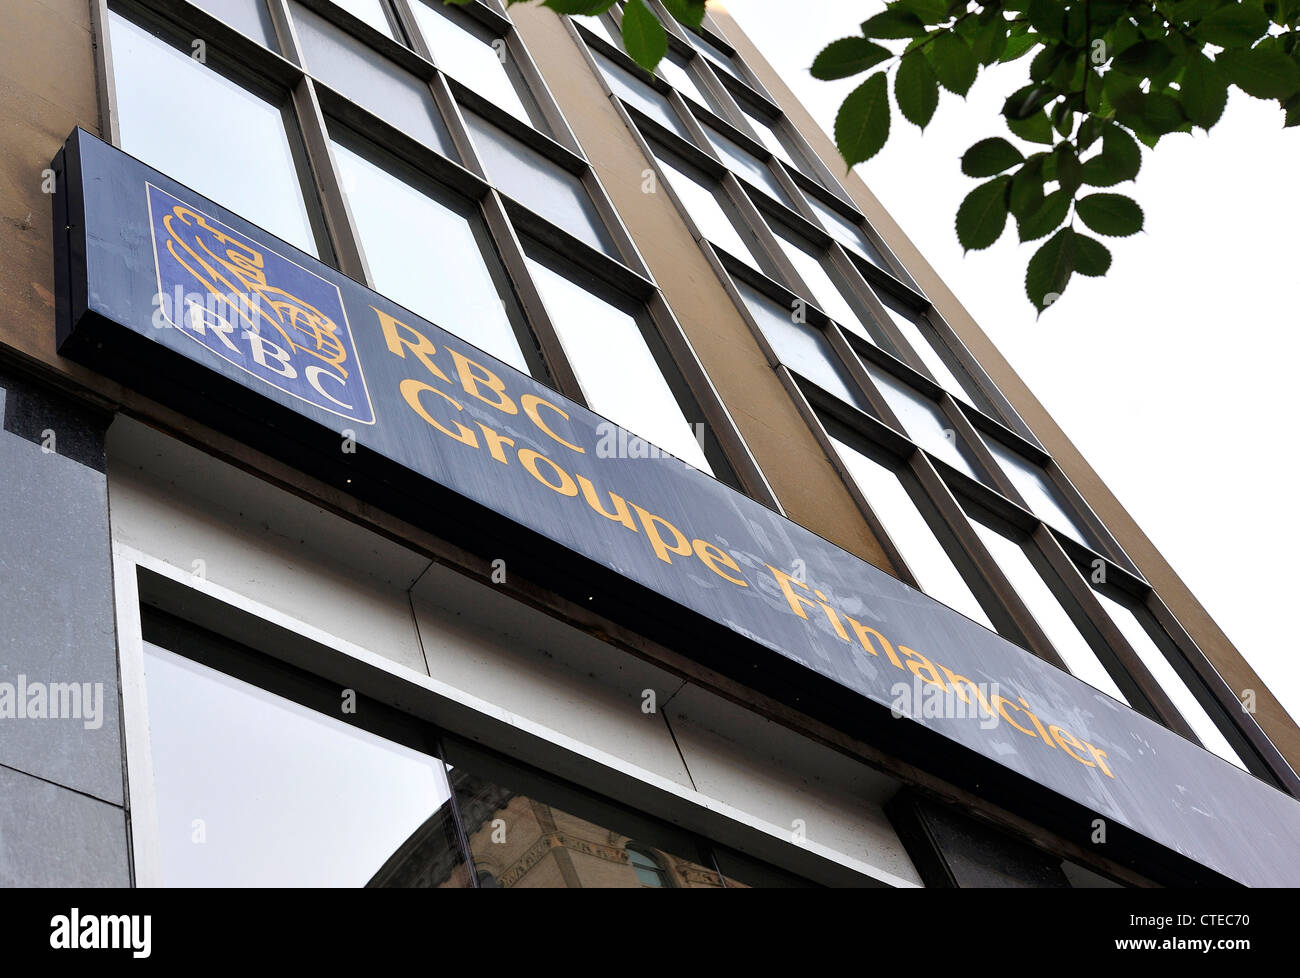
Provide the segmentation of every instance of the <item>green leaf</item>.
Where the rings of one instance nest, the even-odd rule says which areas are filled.
[[[939,81],[944,87],[962,97],[968,92],[976,77],[978,70],[978,62],[973,51],[967,41],[956,33],[948,32],[939,35],[930,47],[931,56],[929,60]]]
[[[1161,40],[1144,40],[1132,45],[1114,55],[1113,66],[1116,70],[1139,77],[1148,77],[1158,74],[1168,68],[1173,60],[1173,54]]]
[[[1025,55],[1043,40],[1039,35],[1031,33],[1012,35],[1008,37],[1005,49],[999,57],[999,62],[1008,63],[1017,60]]]
[[[629,56],[645,70],[652,71],[666,53],[668,45],[666,30],[642,0],[629,0],[625,7],[622,22],[622,33],[624,46]]]
[[[1072,196],[1078,189],[1082,181],[1081,167],[1073,147],[1068,144],[1064,143],[1058,147],[1053,155],[1056,165],[1056,178],[1061,189],[1065,190]]]
[[[1287,100],[1283,105],[1285,111],[1284,122],[1284,127],[1292,127],[1300,125],[1300,94]]]
[[[973,177],[991,177],[1023,162],[1023,154],[1008,141],[999,137],[991,137],[980,141],[971,146],[962,157],[961,168],[965,175]]]
[[[664,7],[673,18],[679,22],[696,29],[701,28],[705,11],[705,0],[662,0]]]
[[[863,35],[869,38],[892,39],[902,39],[918,37],[926,33],[925,25],[917,15],[904,9],[890,8],[872,17],[862,23],[861,28]]]
[[[1198,52],[1193,52],[1186,67],[1180,88],[1184,111],[1191,122],[1207,130],[1219,120],[1225,108],[1228,96],[1228,85],[1215,63]]]
[[[849,167],[875,156],[888,140],[890,121],[890,110],[886,77],[883,71],[872,75],[846,98],[839,109],[835,123],[835,138],[837,146]]]
[[[938,80],[929,63],[921,52],[912,52],[903,56],[895,77],[895,94],[899,108],[904,117],[923,129],[931,120],[937,107],[939,99]]]
[[[956,230],[959,241],[966,250],[977,250],[986,248],[996,242],[1004,229],[1008,212],[1007,195],[1011,180],[1009,176],[1000,176],[977,187],[968,194],[959,207],[956,218]]]
[[[1015,135],[1027,141],[1050,145],[1054,142],[1053,129],[1046,113],[1040,110],[1036,114],[1024,119],[1007,119],[1008,129]]]
[[[810,70],[813,77],[822,80],[833,80],[857,75],[893,55],[888,49],[860,36],[840,39],[832,42],[816,56]]]
[[[1111,252],[1102,242],[1081,233],[1074,232],[1075,262],[1076,271],[1083,275],[1091,277],[1100,277],[1105,275],[1111,264]]]
[[[1035,114],[1051,98],[1051,93],[1047,86],[1030,84],[1019,89],[1008,97],[1005,101],[1001,112],[1008,120],[1017,119],[1025,119]]]
[[[1112,125],[1106,129],[1102,137],[1103,151],[1082,164],[1082,180],[1091,186],[1106,187],[1136,178],[1141,166],[1141,150],[1131,136],[1121,128]]]
[[[1020,221],[1026,220],[1040,209],[1045,201],[1044,193],[1045,165],[1049,158],[1044,152],[1029,157],[1013,177],[1008,199],[1009,211]]]
[[[972,50],[979,64],[988,66],[998,61],[1005,51],[1008,41],[1006,22],[1001,17],[997,17],[986,24],[982,24],[970,40]]]
[[[1090,228],[1100,234],[1119,237],[1132,235],[1143,229],[1144,215],[1138,204],[1129,197],[1116,194],[1092,194],[1079,200],[1076,205],[1076,213]]]
[[[1279,50],[1261,47],[1253,49],[1232,49],[1221,52],[1215,62],[1226,78],[1248,94],[1261,99],[1286,99],[1300,90],[1300,69],[1294,61]]]
[[[940,24],[949,18],[948,10],[950,5],[946,0],[898,0],[893,9],[901,9],[909,11],[917,16],[924,24]]]
[[[1115,102],[1116,118],[1131,129],[1140,137],[1156,138],[1183,128],[1188,125],[1182,106],[1176,99],[1162,93],[1144,93],[1134,90]]]
[[[1073,196],[1062,189],[1045,196],[1041,205],[1032,213],[1023,219],[1018,219],[1018,234],[1021,242],[1038,239],[1050,233],[1060,226],[1067,216]]]
[[[1052,40],[1060,40],[1064,38],[1064,5],[1058,0],[1029,0],[1027,11],[1027,18],[1032,27],[1040,34]]]
[[[1075,267],[1074,233],[1070,227],[1064,227],[1039,247],[1028,263],[1025,282],[1027,296],[1040,313],[1059,298],[1067,286]]]
[[[562,15],[591,16],[597,16],[603,13],[613,6],[614,0],[545,0],[544,6],[553,10]],[[474,0],[444,0],[444,2],[450,2],[456,5],[465,5]]]
[[[1220,7],[1205,17],[1192,30],[1193,35],[1200,40],[1226,48],[1250,46],[1268,30],[1269,19],[1262,8],[1253,4],[1232,2]]]

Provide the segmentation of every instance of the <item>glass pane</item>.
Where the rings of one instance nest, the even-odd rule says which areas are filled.
[[[688,132],[664,95],[639,79],[634,77],[597,52],[592,52],[597,63],[615,94],[647,115],[683,137],[689,139]]]
[[[314,256],[318,254],[281,109],[261,98],[117,14],[109,12],[121,149]],[[177,121],[192,118],[196,106],[202,106],[204,124],[178,132]]]
[[[621,48],[621,39],[615,36],[615,33],[603,16],[571,15],[572,20],[591,30],[596,34],[613,45]]]
[[[776,131],[771,125],[741,106],[741,110],[760,140],[773,154],[794,168],[806,172],[806,168],[796,162],[781,140]]]
[[[1092,549],[1099,549],[1097,544],[1075,516],[1073,516],[1056,487],[1050,483],[1046,474],[1041,468],[1010,449],[994,438],[986,437],[985,441],[990,451],[1002,466],[1007,475],[1035,514],[1054,527],[1063,531],[1079,542]]]
[[[452,159],[458,159],[448,133],[434,104],[432,94],[427,84],[310,11],[294,3],[293,11],[307,68],[315,77],[386,122]]]
[[[664,79],[685,97],[692,100],[698,104],[710,108],[715,108],[713,100],[708,98],[693,76],[683,60],[676,54],[671,52],[659,62],[658,68]]]
[[[708,58],[711,62],[739,80],[745,81],[740,72],[733,58],[725,53],[711,42],[689,30],[684,31],[688,40],[694,47]]]
[[[823,266],[819,257],[812,254],[774,229],[776,241],[794,266],[796,271],[812,292],[810,299],[825,313],[839,324],[874,344],[874,340]]]
[[[690,843],[680,832],[650,824],[644,817],[622,815],[603,806],[600,811],[575,813],[566,801],[564,808],[530,789],[487,779],[456,764],[449,776],[461,809],[476,871],[490,878],[493,886],[504,888],[717,888],[722,885],[716,870],[700,865]]]
[[[337,6],[345,10],[387,36],[394,37],[391,28],[381,6],[381,0],[330,0]]]
[[[892,321],[935,380],[949,392],[971,404],[971,400],[960,381],[930,342],[920,325],[915,318],[918,314],[906,311],[888,296],[877,292],[878,297]]]
[[[503,57],[509,57],[503,40],[497,39],[498,43],[491,43],[472,33],[449,15],[442,14],[416,0],[411,5],[415,18],[439,68],[489,101],[531,126],[531,120],[509,75]]]
[[[376,289],[396,302],[526,373],[527,365],[502,297],[485,262],[483,251],[470,219],[336,142],[333,146],[350,208]]]
[[[169,886],[275,886],[320,887],[383,885],[465,886],[465,869],[455,839],[447,781],[440,761],[146,642],[144,660],[163,884]],[[424,876],[394,874],[393,867],[419,851]]]
[[[489,177],[501,191],[570,233],[609,255],[618,258],[617,251],[586,190],[579,178],[471,112],[465,112],[464,117]]]
[[[679,198],[684,209],[694,221],[705,238],[733,256],[758,269],[758,263],[739,235],[734,224],[717,200],[714,191],[686,173],[665,161],[663,157],[656,157],[673,190]]]
[[[827,392],[865,411],[871,411],[856,389],[847,370],[835,354],[829,341],[821,330],[807,323],[796,323],[793,318],[794,310],[784,310],[775,302],[744,283],[737,281],[736,286],[751,314],[781,362],[791,370],[816,384]]]
[[[1127,704],[1127,700],[1065,610],[1019,544],[977,521],[972,520],[972,524],[1016,592],[1025,604],[1070,672],[1077,678]]]
[[[565,276],[530,258],[528,265],[569,360],[592,410],[663,450],[707,472],[712,471],[634,316],[612,305]]]
[[[825,205],[810,194],[805,194],[806,199],[826,231],[839,242],[884,270],[890,270],[883,256],[854,222],[837,211]]]
[[[968,448],[960,440],[955,428],[936,404],[869,362],[863,361],[865,368],[908,434],[916,444],[974,478],[981,479],[976,463]]]
[[[704,126],[706,134],[724,164],[743,180],[751,185],[759,188],[783,203],[789,205],[789,198],[767,165],[763,163],[733,141],[710,127]]]
[[[898,549],[924,592],[991,629],[993,625],[896,473],[837,439],[831,439],[871,508]]]
[[[1219,728],[1143,626],[1134,611],[1100,591],[1095,591],[1098,600],[1160,686],[1207,749],[1245,770],[1246,766],[1231,746]]]
[[[274,28],[264,0],[191,0],[196,6],[274,51],[279,50],[275,37]]]

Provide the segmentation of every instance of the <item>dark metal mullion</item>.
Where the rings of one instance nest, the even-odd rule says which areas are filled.
[[[1064,471],[1054,459],[1042,467],[1044,475],[1050,485],[1054,486],[1065,502],[1093,533],[1104,549],[1102,555],[1118,562],[1125,562],[1135,569],[1136,566],[1128,556],[1126,552],[1093,509],[1084,496],[1065,475]]]
[[[728,169],[720,180],[720,185],[771,265],[776,268],[778,280],[808,304],[820,310],[812,290],[799,274],[776,239],[776,232],[771,229],[751,200],[739,178]]]
[[[889,312],[849,256],[843,245],[832,237],[828,252],[832,265],[839,274],[839,278],[847,284],[851,295],[866,311],[888,343],[895,348],[897,358],[941,388],[942,386],[938,379],[932,376],[928,367],[915,351],[913,345],[895,324]]]
[[[995,490],[1027,513],[1033,512],[990,451],[978,431],[971,423],[954,398],[945,392],[940,399],[940,408],[953,427],[955,434],[964,440],[976,458],[978,464],[985,472]]]
[[[1022,645],[1036,656],[1065,671],[1069,671],[1048,637],[972,524],[971,520],[927,454],[919,448],[908,464],[927,500],[942,521],[945,534],[956,543],[975,571],[977,581],[967,581],[979,600],[981,590],[991,596],[993,608],[981,601],[981,605],[1003,637]]]
[[[445,758],[445,749],[441,735],[435,728],[431,728],[430,734],[449,794],[449,804],[455,832],[467,870],[470,888],[480,888],[477,869],[473,857],[472,849],[460,804]]]
[[[1042,576],[1114,681],[1130,700],[1130,706],[1156,720],[1195,744],[1201,743],[1194,731],[1103,607],[1090,587],[1050,530],[1041,522],[1029,539],[1050,573]]]
[[[1245,763],[1258,775],[1276,780],[1287,793],[1300,798],[1300,777],[1252,715],[1246,712],[1237,692],[1233,690],[1165,603],[1153,590],[1147,596],[1145,607],[1172,641],[1175,649],[1200,683],[1227,720],[1230,729],[1224,731],[1221,724],[1216,724]],[[1188,682],[1189,690],[1196,696],[1197,683]],[[1217,711],[1207,707],[1207,711],[1213,720]]]

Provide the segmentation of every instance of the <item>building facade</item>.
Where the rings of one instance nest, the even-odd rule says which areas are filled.
[[[377,0],[34,0],[0,10],[0,501],[0,878],[6,885],[571,887],[1289,885],[1300,883],[1300,730],[1114,498],[725,12],[714,9],[698,34],[671,23],[669,53],[651,78],[617,44],[620,10],[566,20],[534,5]]]

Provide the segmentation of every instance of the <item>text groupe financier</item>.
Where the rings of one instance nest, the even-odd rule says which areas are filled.
[[[612,513],[602,502],[592,481],[580,473],[571,474],[550,458],[533,449],[516,447],[515,440],[476,420],[477,432],[451,417],[449,427],[431,413],[423,396],[430,393],[459,412],[464,405],[437,386],[413,377],[401,381],[398,389],[407,406],[431,427],[470,449],[484,448],[498,464],[510,465],[507,447],[533,479],[567,498],[581,495],[593,511],[633,532],[642,531],[658,559],[672,565],[672,555],[697,558],[708,570],[737,587],[750,587],[733,557],[711,542],[690,537],[668,520],[608,490]],[[1107,752],[1057,725],[1043,723],[1022,696],[1015,701],[997,694],[987,698],[979,685],[905,645],[890,642],[883,634],[828,605],[825,595],[769,563],[768,567],[793,613],[807,621],[807,610],[822,613],[842,642],[854,641],[878,659],[877,643],[893,667],[908,671],[934,688],[950,692],[969,705],[971,692],[989,717],[995,713],[1017,731],[1112,779]],[[490,369],[447,346],[461,391],[510,417],[523,412],[542,434],[566,449],[585,455],[587,450],[556,433],[542,414],[543,407],[568,422],[569,413],[532,393],[512,398],[503,379]],[[439,350],[424,334],[374,306],[389,352],[405,361],[409,352],[441,384],[457,386],[435,360]]]

